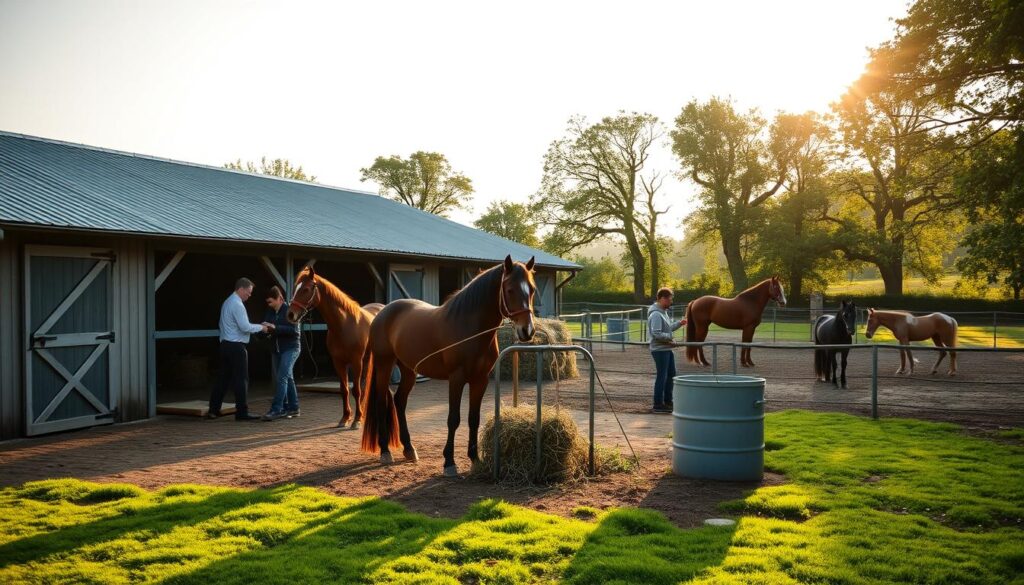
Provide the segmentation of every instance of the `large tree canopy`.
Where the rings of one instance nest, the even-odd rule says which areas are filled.
[[[473,188],[471,180],[463,174],[454,171],[445,156],[440,153],[417,151],[406,160],[396,155],[389,157],[377,157],[370,167],[361,169],[362,181],[372,181],[378,184],[381,195],[434,214],[444,216],[457,209],[468,207]]]
[[[290,179],[311,182],[315,182],[316,177],[307,175],[301,166],[295,166],[287,159],[280,158],[269,160],[265,157],[261,157],[259,165],[251,161],[244,162],[240,159],[225,164],[224,168],[274,176]]]
[[[482,230],[531,247],[537,247],[540,243],[536,233],[537,229],[536,219],[528,205],[502,200],[491,202],[483,215],[474,222],[475,226]]]

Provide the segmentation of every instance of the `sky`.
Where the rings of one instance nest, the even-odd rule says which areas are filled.
[[[407,156],[417,150],[439,151],[475,185],[474,210],[452,216],[467,225],[497,198],[524,202],[538,189],[547,145],[563,135],[569,117],[580,114],[594,121],[622,110],[656,114],[665,125],[666,136],[650,166],[666,175],[678,171],[666,134],[684,104],[728,95],[743,109],[756,107],[769,117],[777,111],[825,111],[862,72],[869,48],[892,36],[894,19],[907,12],[903,0],[825,1],[523,2],[343,2],[0,0],[0,130],[8,131],[217,166],[236,159],[288,158],[327,185],[377,192],[376,184],[360,182],[360,171],[380,155]],[[682,237],[680,221],[693,206],[694,187],[671,178],[663,188],[669,236]]]

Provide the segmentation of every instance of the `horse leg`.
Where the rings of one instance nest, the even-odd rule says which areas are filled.
[[[488,384],[488,380],[485,374],[478,379],[470,382],[470,396],[469,415],[468,419],[469,425],[468,451],[467,454],[471,461],[475,462],[479,461],[478,452],[478,430],[480,422],[480,416],[481,404]]]
[[[354,409],[350,428],[354,430],[359,428],[362,416],[361,407],[361,403],[362,393],[368,391],[363,386],[363,377],[364,373],[362,356],[357,356],[349,365],[351,369],[353,382],[352,396],[354,404]],[[346,399],[346,406],[348,402]]]
[[[932,369],[931,374],[933,375],[938,372],[938,368],[941,363],[945,357],[947,351],[938,351],[938,358]],[[944,347],[941,337],[937,334],[932,336],[932,340],[935,346],[940,348]]]
[[[695,335],[695,340],[699,342],[703,342],[706,340],[709,330],[710,324],[704,325],[702,324],[698,324]],[[697,364],[702,367],[711,366],[707,359],[704,352],[704,346],[697,346]]]
[[[348,363],[343,362],[340,358],[332,356],[332,361],[334,365],[335,369],[339,376],[340,391],[343,407],[343,416],[336,426],[340,428],[346,426],[349,422],[352,415],[349,399],[349,390],[348,383],[349,379],[348,372]]]
[[[904,373],[906,366],[906,351],[901,349],[899,352],[900,356],[900,368],[896,371],[896,375],[901,375]],[[898,341],[902,346],[902,341]]]
[[[401,373],[401,377],[399,385],[395,395],[395,402],[399,426],[399,437],[404,449],[403,454],[406,459],[410,461],[418,461],[418,454],[412,444],[406,417],[406,409],[409,395],[415,386],[416,376],[412,369],[407,367],[403,363],[397,362]]]
[[[847,361],[849,350],[845,349],[840,351],[841,357],[841,388],[846,390],[847,386],[847,377],[846,379]]]
[[[949,351],[950,357],[950,369],[948,373],[949,376],[954,376],[957,374],[957,370],[956,351],[951,350]],[[955,347],[955,341],[956,343],[955,336],[951,343],[945,343],[946,347],[951,348]]]
[[[909,375],[914,374],[915,359],[913,358],[911,350],[906,350],[907,358],[907,362],[909,369]],[[909,345],[909,339],[904,343]]]
[[[835,387],[839,388],[839,380],[837,374],[837,351],[831,348],[828,352],[828,365],[832,383]]]
[[[443,450],[444,462],[444,477],[457,477],[458,471],[454,456],[454,443],[455,433],[460,423],[461,413],[461,402],[465,381],[461,374],[453,374],[449,379],[449,412],[447,421],[448,433],[446,444]]]
[[[753,367],[756,365],[752,362],[751,355],[751,348],[745,346],[741,351],[741,365],[744,367]],[[756,327],[748,327],[743,329],[742,334],[742,343],[748,343],[752,342]]]

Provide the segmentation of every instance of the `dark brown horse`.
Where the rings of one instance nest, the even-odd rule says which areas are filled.
[[[764,308],[769,300],[774,300],[783,308],[786,303],[784,289],[777,276],[773,276],[729,299],[713,296],[703,296],[689,303],[686,310],[687,325],[686,334],[686,342],[702,342],[706,339],[711,323],[727,329],[742,329],[742,342],[747,343],[752,341],[756,327],[760,324]],[[688,360],[702,366],[709,365],[702,347],[689,346],[686,350]],[[741,364],[745,367],[754,367],[750,354],[750,348],[745,347],[741,349]]]
[[[298,323],[315,307],[327,324],[327,348],[336,372],[340,379],[340,387],[343,403],[343,416],[337,426],[342,427],[351,422],[352,429],[358,429],[362,419],[363,403],[372,369],[366,349],[371,322],[384,305],[374,302],[361,307],[358,303],[325,278],[316,274],[312,266],[308,265],[297,275],[287,317],[290,322]],[[354,379],[353,390],[355,407],[354,414],[349,402],[348,371],[350,367]]]
[[[394,462],[389,448],[403,445],[405,459],[416,461],[418,456],[412,444],[406,419],[406,407],[417,373],[436,379],[447,379],[449,383],[448,437],[444,450],[444,474],[451,477],[457,474],[454,452],[454,435],[460,423],[460,407],[464,387],[468,382],[470,389],[468,456],[473,462],[479,458],[477,440],[481,404],[488,382],[488,377],[499,352],[496,331],[505,317],[512,320],[518,339],[526,343],[534,337],[533,298],[536,288],[533,276],[534,258],[524,264],[507,257],[503,263],[483,272],[439,307],[418,300],[404,299],[391,302],[377,315],[371,327],[369,350],[372,354],[375,372],[370,388],[361,447],[368,453],[379,453],[382,463]],[[401,381],[393,397],[389,389],[389,375],[396,361],[401,371]]]

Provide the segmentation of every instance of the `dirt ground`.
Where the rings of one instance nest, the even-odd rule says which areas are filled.
[[[539,510],[568,515],[577,507],[639,506],[658,510],[680,526],[693,526],[719,514],[715,507],[722,501],[740,498],[760,486],[783,483],[785,478],[767,472],[761,483],[731,483],[682,479],[671,472],[671,416],[649,413],[654,367],[646,348],[594,348],[600,374],[611,397],[612,409],[597,389],[596,439],[599,444],[631,453],[612,411],[617,414],[642,465],[637,472],[612,474],[569,488],[508,488],[492,484],[488,478],[468,475],[469,461],[465,455],[467,428],[464,421],[457,434],[456,449],[461,478],[442,478],[442,448],[446,436],[447,384],[439,380],[420,383],[411,395],[409,415],[411,434],[422,460],[382,466],[375,457],[359,452],[360,432],[334,428],[341,410],[337,394],[301,392],[302,417],[272,422],[236,423],[231,417],[213,420],[174,416],[0,443],[0,485],[15,485],[35,479],[71,477],[104,482],[123,481],[151,488],[185,482],[246,487],[263,487],[292,483],[319,487],[342,496],[383,496],[424,514],[457,518],[481,498],[500,498]],[[1024,354],[962,354],[960,377],[928,376],[929,362],[911,378],[892,376],[899,356],[883,352],[880,365],[879,399],[881,415],[954,421],[979,429],[1024,424],[1024,409],[1020,402],[1024,388]],[[870,402],[870,354],[851,355],[848,391],[814,382],[809,352],[754,349],[755,373],[768,379],[766,394],[770,410],[795,407],[868,414]],[[569,408],[585,433],[588,370],[581,366],[581,379],[545,384],[543,401]],[[524,403],[534,402],[534,383],[523,383],[519,395]],[[266,395],[252,399],[252,412],[260,412],[270,404]],[[488,389],[483,416],[486,421],[493,409],[493,389]],[[678,373],[699,372],[678,354]],[[731,354],[719,356],[720,372],[731,372]],[[511,399],[511,382],[504,382],[501,390],[506,405]],[[919,352],[922,363],[935,358]],[[468,412],[464,395],[463,420]]]

